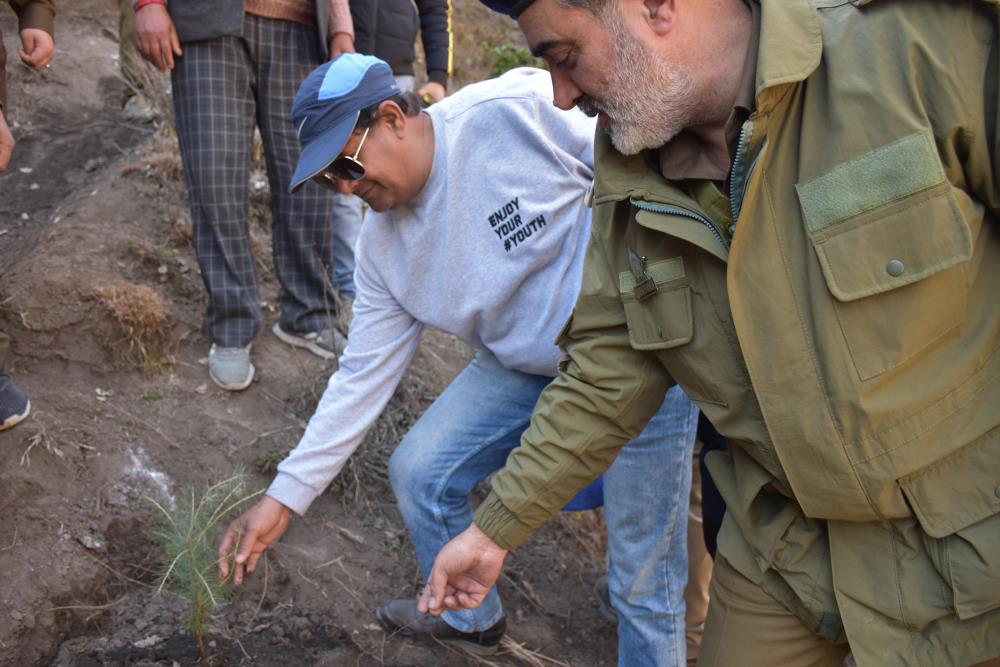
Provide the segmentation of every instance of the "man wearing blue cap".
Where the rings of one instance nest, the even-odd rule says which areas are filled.
[[[568,359],[540,398],[530,428],[493,483],[469,530],[441,550],[420,607],[437,611],[478,605],[499,573],[505,555],[562,506],[658,408],[663,392],[679,383],[726,439],[729,450],[706,458],[713,479],[726,503],[699,666],[711,667],[965,666],[1000,655],[1000,306],[1000,184],[998,2],[881,0],[486,0],[516,17],[533,51],[551,63],[555,104],[598,115],[593,231],[581,296],[562,340]]]
[[[263,550],[283,532],[292,511],[301,514],[336,475],[391,397],[415,353],[425,324],[452,333],[476,350],[475,358],[425,413],[396,449],[389,464],[390,478],[424,573],[443,544],[468,526],[472,516],[468,496],[475,485],[500,466],[517,443],[539,394],[555,373],[560,354],[553,343],[577,295],[590,226],[585,194],[590,186],[594,123],[578,112],[561,113],[549,103],[550,77],[541,70],[521,69],[465,89],[422,113],[412,96],[400,95],[387,65],[374,58],[348,53],[312,73],[301,86],[293,111],[303,148],[291,189],[315,180],[358,195],[371,206],[358,242],[357,297],[350,342],[298,446],[281,464],[265,498],[231,525],[219,548],[223,573],[241,532],[234,576],[239,583]],[[686,514],[697,411],[678,390],[667,395],[649,426],[626,447],[605,478],[611,590],[620,600],[621,652],[650,657],[648,664],[684,664],[683,593],[686,570]],[[386,629],[453,642],[475,652],[495,652],[507,623],[495,589],[479,609],[435,617],[417,612],[415,599],[386,601],[377,608]]]

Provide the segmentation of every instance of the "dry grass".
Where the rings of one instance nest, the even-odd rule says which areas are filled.
[[[170,93],[170,79],[169,74],[158,71],[154,66],[144,59],[136,52],[125,55],[129,62],[122,64],[122,72],[120,77],[126,87],[133,95],[143,98],[154,112],[157,120],[165,125],[173,125],[172,101]]]
[[[151,192],[143,194],[151,194],[159,189],[183,187],[183,178],[182,165],[176,133],[172,125],[161,125],[153,136],[152,140],[144,144],[139,156],[121,167],[119,174],[125,176],[136,173],[141,174],[147,179],[146,185]]]
[[[560,513],[556,520],[561,527],[568,532],[582,548],[583,552],[592,558],[595,569],[603,570],[605,565],[607,550],[607,534],[602,509]]]
[[[143,367],[149,370],[161,370],[170,365],[167,357],[158,351],[167,340],[168,319],[163,299],[155,290],[147,286],[128,283],[119,283],[95,290],[95,297],[104,305],[124,336],[121,342],[127,343],[129,353],[136,356]]]

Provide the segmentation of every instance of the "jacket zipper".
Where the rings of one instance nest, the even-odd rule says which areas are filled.
[[[741,127],[736,150],[729,176],[729,195],[732,217],[732,231],[734,231],[741,208],[746,186],[746,174],[740,169],[741,163],[746,154],[747,140],[753,129],[753,121],[747,120]],[[740,180],[737,184],[737,176]]]
[[[730,245],[721,232],[710,220],[689,210],[677,207],[659,204],[655,204],[633,198],[631,198],[630,203],[639,209],[662,214],[671,214],[689,218],[697,221],[706,226],[712,233],[715,238],[728,250]]]

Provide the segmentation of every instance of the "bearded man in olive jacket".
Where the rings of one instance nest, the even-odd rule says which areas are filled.
[[[997,1],[619,0],[489,0],[489,4],[517,17],[532,49],[551,64],[556,105],[599,114],[593,230],[580,299],[560,339],[567,356],[537,405],[531,424],[467,531],[441,550],[421,604],[432,611],[476,604],[498,573],[505,555],[601,470],[652,414],[669,385],[680,384],[727,440],[731,451],[709,457],[709,469],[727,503],[699,666],[835,666],[854,659],[860,667],[966,665],[1000,655],[1000,300],[1000,185],[998,7]]]

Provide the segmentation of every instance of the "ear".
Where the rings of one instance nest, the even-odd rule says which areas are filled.
[[[405,130],[408,119],[398,104],[390,100],[385,100],[378,106],[378,117],[385,122],[386,126],[390,128],[399,138],[405,134]]]
[[[677,13],[676,0],[643,0],[643,4],[647,12],[646,22],[655,33],[659,35],[666,34],[675,24],[677,17]]]

